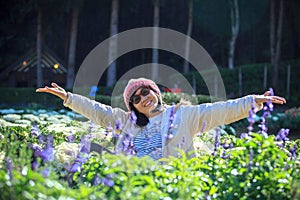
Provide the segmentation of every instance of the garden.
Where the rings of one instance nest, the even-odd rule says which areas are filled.
[[[1,109],[0,126],[1,130],[0,141],[0,199],[7,199],[172,199],[300,199],[300,140],[296,138],[288,139],[292,132],[295,136],[300,117],[300,108],[295,108],[275,113],[271,104],[267,103],[262,111],[256,114],[250,112],[248,118],[238,123],[219,127],[206,133],[201,133],[195,139],[197,157],[191,157],[182,152],[178,151],[178,158],[170,157],[155,161],[148,157],[138,158],[132,155],[115,155],[113,146],[123,126],[110,127],[101,127],[71,111],[63,109],[57,111],[39,108],[11,109]],[[165,102],[175,102],[179,99],[176,95],[164,93]],[[100,144],[103,148],[101,152],[93,150],[93,144]]]

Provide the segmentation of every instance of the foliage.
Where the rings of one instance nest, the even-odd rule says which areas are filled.
[[[62,168],[57,167],[56,159],[49,163],[38,158],[39,165],[38,169],[32,169],[32,162],[34,158],[34,153],[29,144],[39,143],[39,137],[32,136],[33,130],[29,127],[1,127],[0,151],[3,153],[0,162],[0,190],[2,199],[62,199],[66,198],[73,199],[197,199],[289,199],[300,196],[298,188],[300,179],[300,170],[299,147],[296,151],[296,157],[291,156],[291,149],[295,144],[300,147],[300,140],[286,142],[284,147],[277,147],[282,142],[276,140],[274,136],[265,137],[256,133],[250,133],[251,137],[241,139],[227,134],[220,136],[220,144],[213,154],[201,154],[197,157],[189,158],[189,156],[179,151],[179,158],[172,157],[163,159],[157,162],[147,157],[139,158],[132,156],[104,154],[90,154],[86,162],[82,164],[81,168],[73,173],[66,170],[62,174]],[[58,132],[48,133],[45,125],[39,127],[39,132],[44,135],[53,135],[55,147],[66,142],[66,137]],[[75,141],[69,145],[79,143],[80,133],[76,133]],[[233,148],[228,148],[229,144],[233,144]],[[49,170],[46,176],[44,170]],[[43,142],[40,146],[46,146]],[[202,140],[206,139],[200,136]]]
[[[231,70],[223,68],[219,68],[220,73],[226,90],[226,93],[229,98],[233,98],[241,95],[256,94],[262,94],[267,88],[263,88],[264,80],[264,67],[267,66],[267,86],[271,85],[272,69],[271,65],[267,63],[262,63],[260,64],[251,64],[245,65],[235,68]],[[300,70],[299,69],[299,61],[282,62],[280,65],[279,72],[281,74],[279,82],[286,83],[287,71],[287,66],[291,64],[290,91],[291,97],[287,97],[289,106],[294,106],[298,104],[300,97],[298,92],[300,87],[298,80]],[[197,94],[202,94],[209,95],[209,90],[208,92],[206,84],[201,76],[204,76],[209,80],[214,81],[214,74],[208,71],[201,74],[201,75],[197,72],[190,72],[184,75],[187,80],[192,84],[194,78],[196,81]],[[280,84],[279,88],[276,89],[276,93],[282,96],[286,96],[286,84]],[[242,94],[239,94],[239,81],[238,74],[240,69],[242,72]],[[180,80],[180,78],[174,75],[170,78],[173,79]],[[207,84],[214,84],[212,82]]]

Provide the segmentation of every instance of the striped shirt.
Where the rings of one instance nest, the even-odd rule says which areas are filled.
[[[135,138],[134,141],[134,145],[136,153],[136,156],[141,157],[145,156],[149,156],[155,160],[162,158],[162,147],[161,128],[162,114],[161,114],[149,119],[149,123],[144,127],[141,130]]]

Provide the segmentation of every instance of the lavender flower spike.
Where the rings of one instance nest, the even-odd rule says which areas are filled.
[[[40,135],[38,127],[35,123],[32,127],[30,134],[31,137],[36,137]]]
[[[13,167],[11,159],[8,157],[5,158],[5,163],[7,168],[7,172],[9,176],[10,180],[12,180],[12,171]]]
[[[175,104],[173,103],[170,114],[169,120],[168,131],[166,137],[166,139],[167,141],[173,138],[173,133],[172,135],[171,130],[174,126],[173,122],[175,117]]]
[[[293,144],[295,145],[291,148],[290,149],[290,157],[295,158],[297,157],[297,144]]]
[[[212,154],[214,157],[217,153],[217,151],[220,145],[220,132],[219,128],[216,130],[215,137],[214,150]]]
[[[255,122],[255,116],[256,118],[255,109],[254,102],[253,100],[251,108],[249,112],[249,115],[247,119],[248,119],[249,125],[247,128],[249,133],[253,131],[253,126]]]

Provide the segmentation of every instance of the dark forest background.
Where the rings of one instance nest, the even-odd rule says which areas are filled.
[[[36,40],[38,8],[42,9],[42,46],[51,49],[63,62],[68,67],[68,61],[70,38],[70,31],[72,19],[72,8],[77,1],[68,0],[64,1],[54,0],[12,0],[8,1],[1,1],[0,6],[0,72],[10,66],[31,49],[36,48]],[[244,65],[260,63],[271,63],[270,46],[270,0],[239,0],[240,27],[235,46],[234,66],[238,67]],[[191,37],[204,47],[211,56],[219,68],[228,68],[228,51],[231,34],[230,1],[226,0],[193,0],[193,25]],[[110,27],[112,0],[86,0],[79,3],[77,42],[75,55],[75,73],[84,59],[93,48],[110,36]],[[280,62],[300,59],[300,12],[300,0],[283,0],[284,6],[282,29]],[[154,3],[158,0],[120,0],[118,12],[118,32],[140,27],[153,27]],[[169,28],[186,34],[188,23],[189,0],[159,0],[159,27]],[[131,52],[117,59],[117,79],[131,67],[152,62],[152,49],[144,49]],[[183,59],[168,52],[159,51],[159,63],[170,66],[183,73]],[[275,6],[275,24],[277,27],[278,12],[280,4],[279,0],[272,1]],[[100,81],[99,85],[105,85],[107,77],[105,75]],[[0,86],[6,86],[3,81]],[[189,70],[193,70],[192,65]]]

